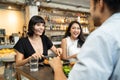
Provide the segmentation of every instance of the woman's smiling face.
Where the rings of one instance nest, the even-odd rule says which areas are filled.
[[[71,35],[71,38],[75,39],[79,36],[80,32],[80,26],[76,23],[74,23],[71,27],[70,31]]]
[[[45,24],[43,23],[36,23],[34,26],[34,34],[37,35],[42,35],[45,29]]]

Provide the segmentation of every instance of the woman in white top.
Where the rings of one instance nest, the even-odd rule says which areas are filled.
[[[82,29],[80,23],[76,21],[72,21],[69,25],[64,37],[62,40],[61,47],[63,51],[62,58],[63,59],[67,59],[73,62],[75,62],[77,60],[76,55],[80,52],[80,48],[84,42],[85,40],[84,36],[83,35]]]

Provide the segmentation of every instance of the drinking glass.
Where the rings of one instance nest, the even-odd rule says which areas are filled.
[[[38,71],[38,59],[31,58],[30,61],[30,71]]]

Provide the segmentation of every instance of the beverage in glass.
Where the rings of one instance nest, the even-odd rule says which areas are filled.
[[[38,71],[38,59],[31,58],[30,63],[30,71]]]

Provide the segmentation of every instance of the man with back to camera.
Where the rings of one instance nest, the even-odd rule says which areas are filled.
[[[93,19],[95,27],[96,26],[100,26],[100,27],[91,33],[88,37],[86,41],[82,47],[81,50],[80,54],[77,55],[78,61],[74,66],[71,71],[69,75],[68,80],[120,80],[120,75],[119,77],[120,71],[120,35],[120,0],[90,0],[90,9],[91,15]],[[50,64],[54,71],[54,79],[57,80],[67,80],[62,69],[62,65],[59,57],[55,57],[55,58],[49,61]]]

